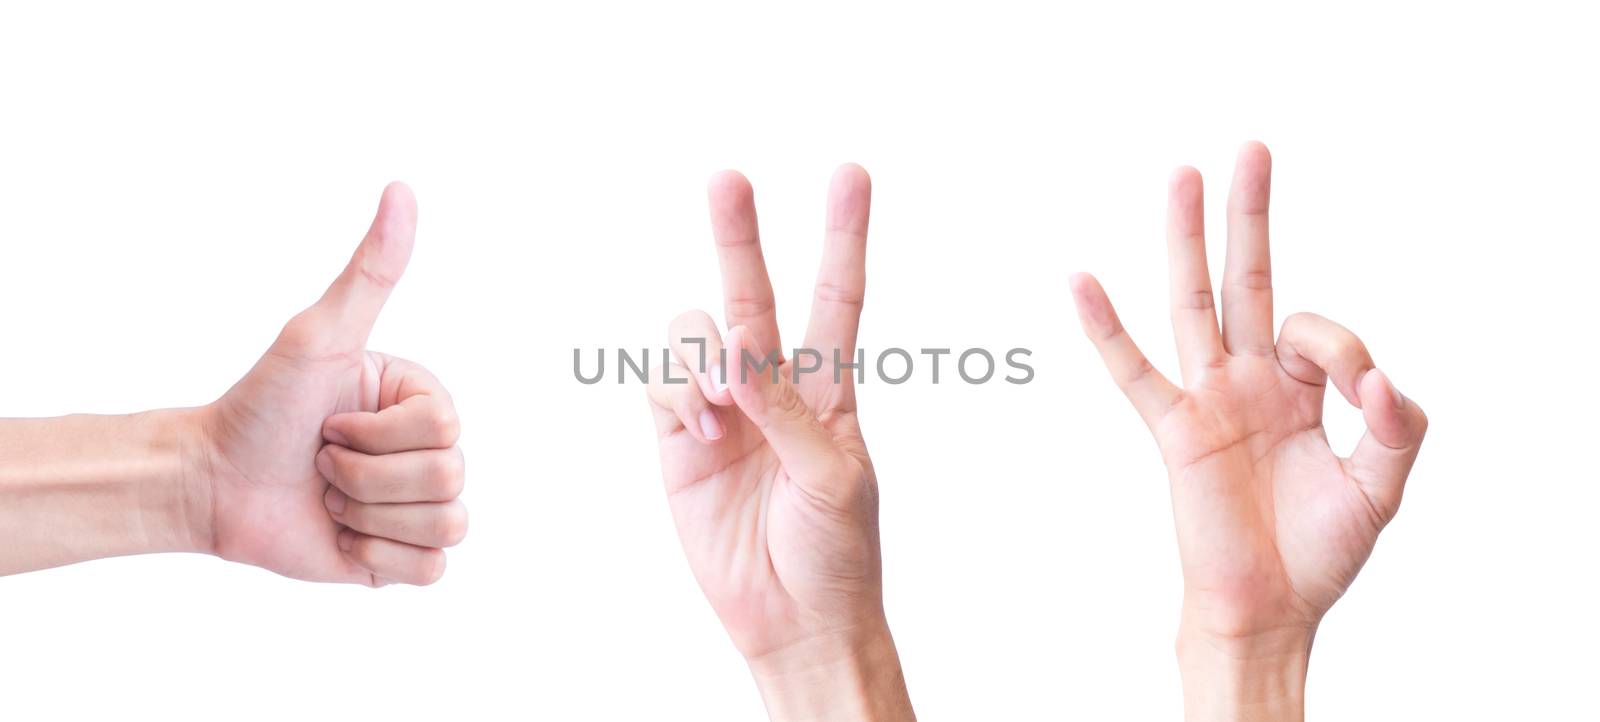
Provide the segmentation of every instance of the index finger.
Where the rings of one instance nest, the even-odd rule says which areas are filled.
[[[775,299],[762,254],[752,187],[747,179],[736,171],[722,171],[711,178],[708,190],[712,230],[717,249],[723,284],[727,327],[746,326],[754,335],[760,349],[764,354],[782,348],[775,313]]]
[[[324,440],[371,455],[377,455],[424,449],[448,449],[456,444],[460,433],[459,421],[450,395],[432,374],[420,366],[408,361],[380,355],[380,388],[376,412],[359,411],[336,414],[327,418],[323,425]]]

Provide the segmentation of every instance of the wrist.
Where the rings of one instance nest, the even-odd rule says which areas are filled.
[[[866,630],[855,629],[812,637],[747,660],[772,720],[786,722],[801,720],[914,720],[898,655],[886,623],[881,622]]]
[[[163,410],[120,416],[76,415],[45,419],[8,420],[0,424],[0,529],[7,531],[7,544],[0,548],[0,574],[17,573],[106,557],[159,552],[205,552],[211,550],[210,487],[200,484],[192,462],[199,450],[195,410]]]
[[[120,475],[137,486],[137,508],[145,548],[140,552],[181,552],[212,553],[212,491],[210,483],[201,420],[204,408],[159,409],[121,417],[126,439],[135,445]]]
[[[1186,720],[1245,720],[1298,721],[1304,719],[1304,688],[1315,627],[1291,627],[1238,636],[1209,634],[1186,620],[1180,627],[1176,650],[1183,683]]]
[[[170,523],[176,540],[182,547],[181,551],[215,554],[215,507],[211,448],[205,420],[211,407],[167,409],[150,413],[161,415],[166,448],[175,458],[177,473],[174,481],[177,491],[170,513]]]

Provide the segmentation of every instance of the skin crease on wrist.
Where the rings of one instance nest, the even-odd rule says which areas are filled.
[[[649,401],[656,423],[665,485],[680,540],[700,586],[750,667],[773,719],[906,720],[914,718],[882,607],[881,566],[877,526],[878,486],[859,423],[852,375],[813,373],[792,381],[788,361],[779,362],[776,372],[756,370],[753,362],[782,349],[772,289],[764,264],[751,185],[731,170],[713,177],[709,191],[713,237],[721,268],[728,334],[724,337],[708,313],[693,311],[680,315],[667,329],[674,356],[670,376],[690,383],[665,384],[660,367],[650,374]],[[818,276],[804,347],[852,359],[865,291],[865,253],[871,193],[870,179],[860,166],[844,165],[835,172],[828,194],[822,266]]]
[[[1320,619],[1348,588],[1372,550],[1380,531],[1394,516],[1427,426],[1426,416],[1390,382],[1355,335],[1332,321],[1306,312],[1288,316],[1274,342],[1271,274],[1267,222],[1272,157],[1260,143],[1247,143],[1240,151],[1228,203],[1227,257],[1223,280],[1220,329],[1206,262],[1201,181],[1196,170],[1182,168],[1171,177],[1167,226],[1172,318],[1184,386],[1174,385],[1152,366],[1125,331],[1099,282],[1084,273],[1073,276],[1071,287],[1085,333],[1095,345],[1112,376],[1156,438],[1168,470],[1185,590],[1179,649],[1189,719],[1299,719],[1311,642]],[[1332,452],[1322,425],[1323,401],[1330,381],[1344,399],[1362,411],[1368,431],[1347,459]]]
[[[429,585],[444,573],[444,548],[460,542],[466,530],[465,508],[458,499],[464,478],[458,423],[450,396],[433,376],[415,363],[366,350],[366,340],[409,259],[416,227],[416,202],[403,183],[386,187],[371,227],[347,266],[318,302],[288,322],[256,366],[214,403],[204,407],[113,417],[80,416],[7,422],[0,448],[0,507],[7,539],[0,572],[10,573],[116,555],[170,551],[205,552],[303,580],[382,585],[393,582]]]
[[[118,416],[76,415],[50,419],[17,419],[0,421],[0,529],[4,529],[5,543],[0,545],[0,576],[106,557],[149,552],[207,552],[211,549],[209,487],[194,482],[192,461],[200,454],[195,409],[173,409]]]

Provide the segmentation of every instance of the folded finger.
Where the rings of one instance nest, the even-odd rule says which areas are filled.
[[[705,311],[695,310],[682,313],[669,324],[669,341],[678,365],[683,366],[695,380],[704,398],[715,405],[726,406],[732,405],[732,398],[727,389],[727,375],[724,349],[720,333],[713,319]]]
[[[464,486],[465,466],[464,458],[459,449],[407,451],[381,455],[371,455],[333,444],[326,444],[316,456],[316,466],[326,481],[356,500],[370,503],[446,502],[459,496]]]
[[[370,504],[351,499],[338,488],[331,486],[325,494],[325,505],[334,520],[350,528],[367,535],[386,538],[422,547],[449,547],[457,545],[464,539],[467,529],[467,515],[465,506],[462,502]]]
[[[1277,345],[1277,355],[1281,366],[1289,375],[1305,383],[1319,386],[1330,380],[1351,405],[1361,408],[1362,402],[1356,383],[1364,373],[1375,367],[1367,348],[1354,333],[1337,323],[1315,314],[1302,312],[1291,315],[1284,322]]]
[[[327,441],[371,454],[381,454],[420,449],[448,449],[459,440],[460,423],[450,395],[432,374],[418,365],[399,359],[383,357],[384,362],[381,377],[377,412],[347,412],[328,417],[323,424],[323,436]]]
[[[340,531],[337,540],[339,547],[352,562],[376,576],[375,583],[385,580],[422,586],[429,585],[439,580],[444,574],[446,563],[445,553],[441,549],[415,546],[390,539],[366,535],[347,528]]]
[[[832,432],[823,426],[785,373],[772,374],[770,369],[757,369],[755,341],[744,327],[737,327],[729,332],[730,354],[740,353],[741,367],[732,379],[731,386],[738,407],[759,429],[793,479],[817,498],[842,504],[855,492],[859,466],[841,449]]]
[[[682,366],[674,364],[665,367],[658,366],[651,370],[647,393],[656,417],[658,435],[664,437],[682,429],[703,443],[714,443],[724,437],[725,427],[719,411],[707,401],[699,386]]]

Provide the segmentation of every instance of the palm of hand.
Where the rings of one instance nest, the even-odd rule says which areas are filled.
[[[1267,224],[1271,161],[1263,145],[1249,144],[1241,151],[1229,200],[1228,247],[1219,326],[1206,258],[1200,175],[1184,168],[1173,176],[1169,197],[1168,236],[1173,325],[1185,387],[1179,388],[1156,371],[1127,334],[1099,283],[1083,273],[1072,278],[1072,290],[1084,327],[1117,382],[1156,437],[1168,468],[1185,581],[1186,618],[1223,637],[1241,637],[1275,629],[1311,630],[1348,587],[1373,549],[1378,534],[1393,516],[1428,422],[1420,409],[1397,392],[1354,334],[1327,319],[1304,313],[1287,317],[1275,343]],[[1362,412],[1369,430],[1349,459],[1336,456],[1329,446],[1321,423],[1327,382]]]
[[[1270,627],[1312,626],[1345,591],[1371,551],[1387,517],[1330,448],[1322,426],[1324,386],[1304,383],[1284,372],[1275,356],[1240,356],[1208,372],[1153,429],[1168,466],[1186,584],[1186,600],[1215,632],[1235,636]]]
[[[367,582],[370,574],[347,559],[335,543],[340,527],[330,516],[322,500],[329,484],[315,467],[315,458],[323,443],[323,422],[332,415],[352,411],[377,412],[378,367],[363,349],[318,348],[319,321],[306,314],[290,323],[273,347],[235,387],[208,409],[206,460],[213,486],[215,551],[223,558],[259,566],[290,577],[316,581]]]
[[[664,479],[679,535],[696,578],[741,652],[749,659],[812,639],[883,628],[876,483],[857,420],[852,375],[814,370],[810,362],[796,384],[793,360],[758,369],[757,359],[776,359],[781,348],[772,291],[762,255],[751,187],[743,177],[731,172],[714,177],[710,192],[712,225],[721,264],[729,329],[725,340],[710,315],[694,311],[678,317],[669,328],[674,357],[668,376],[688,383],[667,383],[660,368],[652,372],[649,394],[657,425]],[[871,182],[859,166],[847,165],[836,172],[830,191],[823,261],[804,347],[828,358],[852,359],[865,284],[865,249]]]
[[[390,291],[405,270],[414,240],[417,208],[409,189],[398,183],[386,187],[372,226],[345,269],[314,305],[291,320],[264,356],[232,389],[197,414],[199,432],[192,467],[196,497],[210,501],[208,540],[213,553],[300,579],[380,585],[395,582],[430,585],[444,573],[444,548],[460,542],[466,533],[465,507],[458,499],[464,480],[464,463],[456,443],[460,430],[449,395],[435,377],[414,363],[365,350],[367,339]]]
[[[661,437],[661,457],[670,503],[690,565],[713,607],[744,654],[752,657],[796,641],[793,636],[844,623],[869,590],[876,589],[877,555],[861,551],[876,548],[876,540],[864,533],[861,515],[865,508],[843,513],[812,497],[791,477],[760,429],[741,413],[724,414],[726,434],[716,445],[706,445],[681,429]],[[819,421],[850,453],[860,472],[855,481],[865,490],[876,490],[853,412],[830,413],[828,384],[813,383],[809,375],[797,387],[807,408],[824,410]],[[781,375],[789,373],[789,363],[779,366]]]

